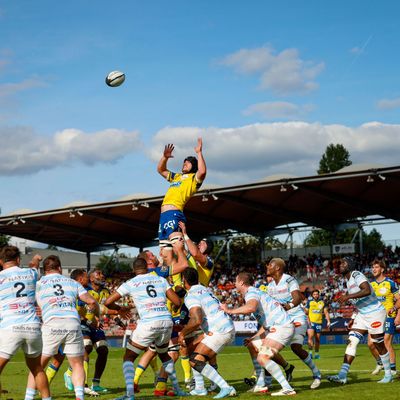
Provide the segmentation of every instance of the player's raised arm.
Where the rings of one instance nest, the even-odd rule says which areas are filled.
[[[206,176],[206,174],[207,170],[205,161],[202,152],[202,137],[198,138],[197,146],[195,147],[195,151],[197,155],[198,161],[198,169],[196,173],[196,178],[198,182],[203,182]]]
[[[40,263],[42,260],[43,259],[41,255],[37,254],[33,256],[33,257],[29,263],[29,267],[32,268],[39,269],[40,265]]]
[[[157,166],[157,172],[165,178],[169,177],[168,176],[169,172],[167,168],[167,163],[169,158],[173,158],[173,157],[172,153],[174,149],[174,145],[172,144],[167,144],[164,149],[163,155],[160,160]]]

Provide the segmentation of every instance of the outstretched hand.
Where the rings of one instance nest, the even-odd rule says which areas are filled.
[[[174,149],[174,145],[172,144],[167,144],[164,149],[163,156],[168,159],[173,157],[172,153]]]
[[[184,222],[183,221],[179,221],[178,224],[181,231],[183,235],[186,235],[187,231],[186,230],[186,226]]]
[[[200,136],[197,141],[197,145],[194,149],[197,154],[201,153],[202,151],[202,139]]]

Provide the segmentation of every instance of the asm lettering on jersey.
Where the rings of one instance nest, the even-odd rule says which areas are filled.
[[[176,182],[171,183],[170,187],[177,187],[181,186],[182,182],[180,181]],[[182,178],[183,180],[183,177]]]

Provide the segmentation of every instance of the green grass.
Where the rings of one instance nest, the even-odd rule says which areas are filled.
[[[335,385],[323,380],[320,388],[316,390],[309,389],[312,380],[309,370],[288,350],[283,351],[284,357],[295,366],[293,385],[298,394],[295,398],[308,400],[337,399],[362,400],[374,399],[387,400],[400,398],[400,383],[398,379],[391,384],[383,385],[375,383],[383,376],[375,377],[370,375],[370,371],[375,367],[375,362],[365,345],[360,345],[358,349],[358,355],[354,362],[350,371],[348,384],[344,386]],[[223,377],[238,390],[241,400],[266,396],[259,394],[252,394],[246,393],[247,387],[243,382],[243,378],[251,375],[252,369],[251,361],[245,348],[237,347],[228,347],[218,358],[219,369]],[[2,377],[3,388],[9,391],[9,395],[4,395],[3,399],[24,399],[27,372],[22,354],[18,353],[5,368]],[[122,373],[122,349],[111,349],[107,366],[101,384],[110,389],[109,394],[100,396],[100,399],[112,399],[124,394],[124,381]],[[345,346],[333,345],[324,345],[320,353],[322,358],[317,363],[323,374],[335,373],[341,365]],[[65,390],[63,382],[63,373],[59,373],[51,385],[53,399],[74,399],[73,393]],[[152,397],[153,384],[152,386],[153,375],[151,368],[143,374],[140,386],[142,391],[135,397],[139,399]],[[178,362],[178,376],[182,379],[182,371]],[[279,389],[275,382],[274,390]],[[93,376],[91,371],[88,376]],[[94,357],[91,361],[93,366]]]

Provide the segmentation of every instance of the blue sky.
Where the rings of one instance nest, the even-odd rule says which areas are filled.
[[[181,160],[192,152],[198,135],[204,138],[204,152],[209,168],[207,184],[227,185],[255,181],[272,174],[314,175],[323,152],[329,143],[342,143],[348,148],[354,163],[399,165],[400,135],[400,58],[398,53],[400,4],[396,1],[246,1],[135,1],[71,0],[64,2],[45,0],[2,0],[0,4],[0,137],[3,152],[0,161],[1,200],[2,215],[21,208],[39,210],[59,207],[77,200],[92,202],[112,200],[131,193],[163,194],[167,185],[154,169],[165,143],[176,143],[176,157],[169,167],[179,168]],[[125,71],[126,81],[120,88],[108,88],[104,82],[106,74],[113,70]],[[400,238],[398,225],[382,228],[386,239]]]

